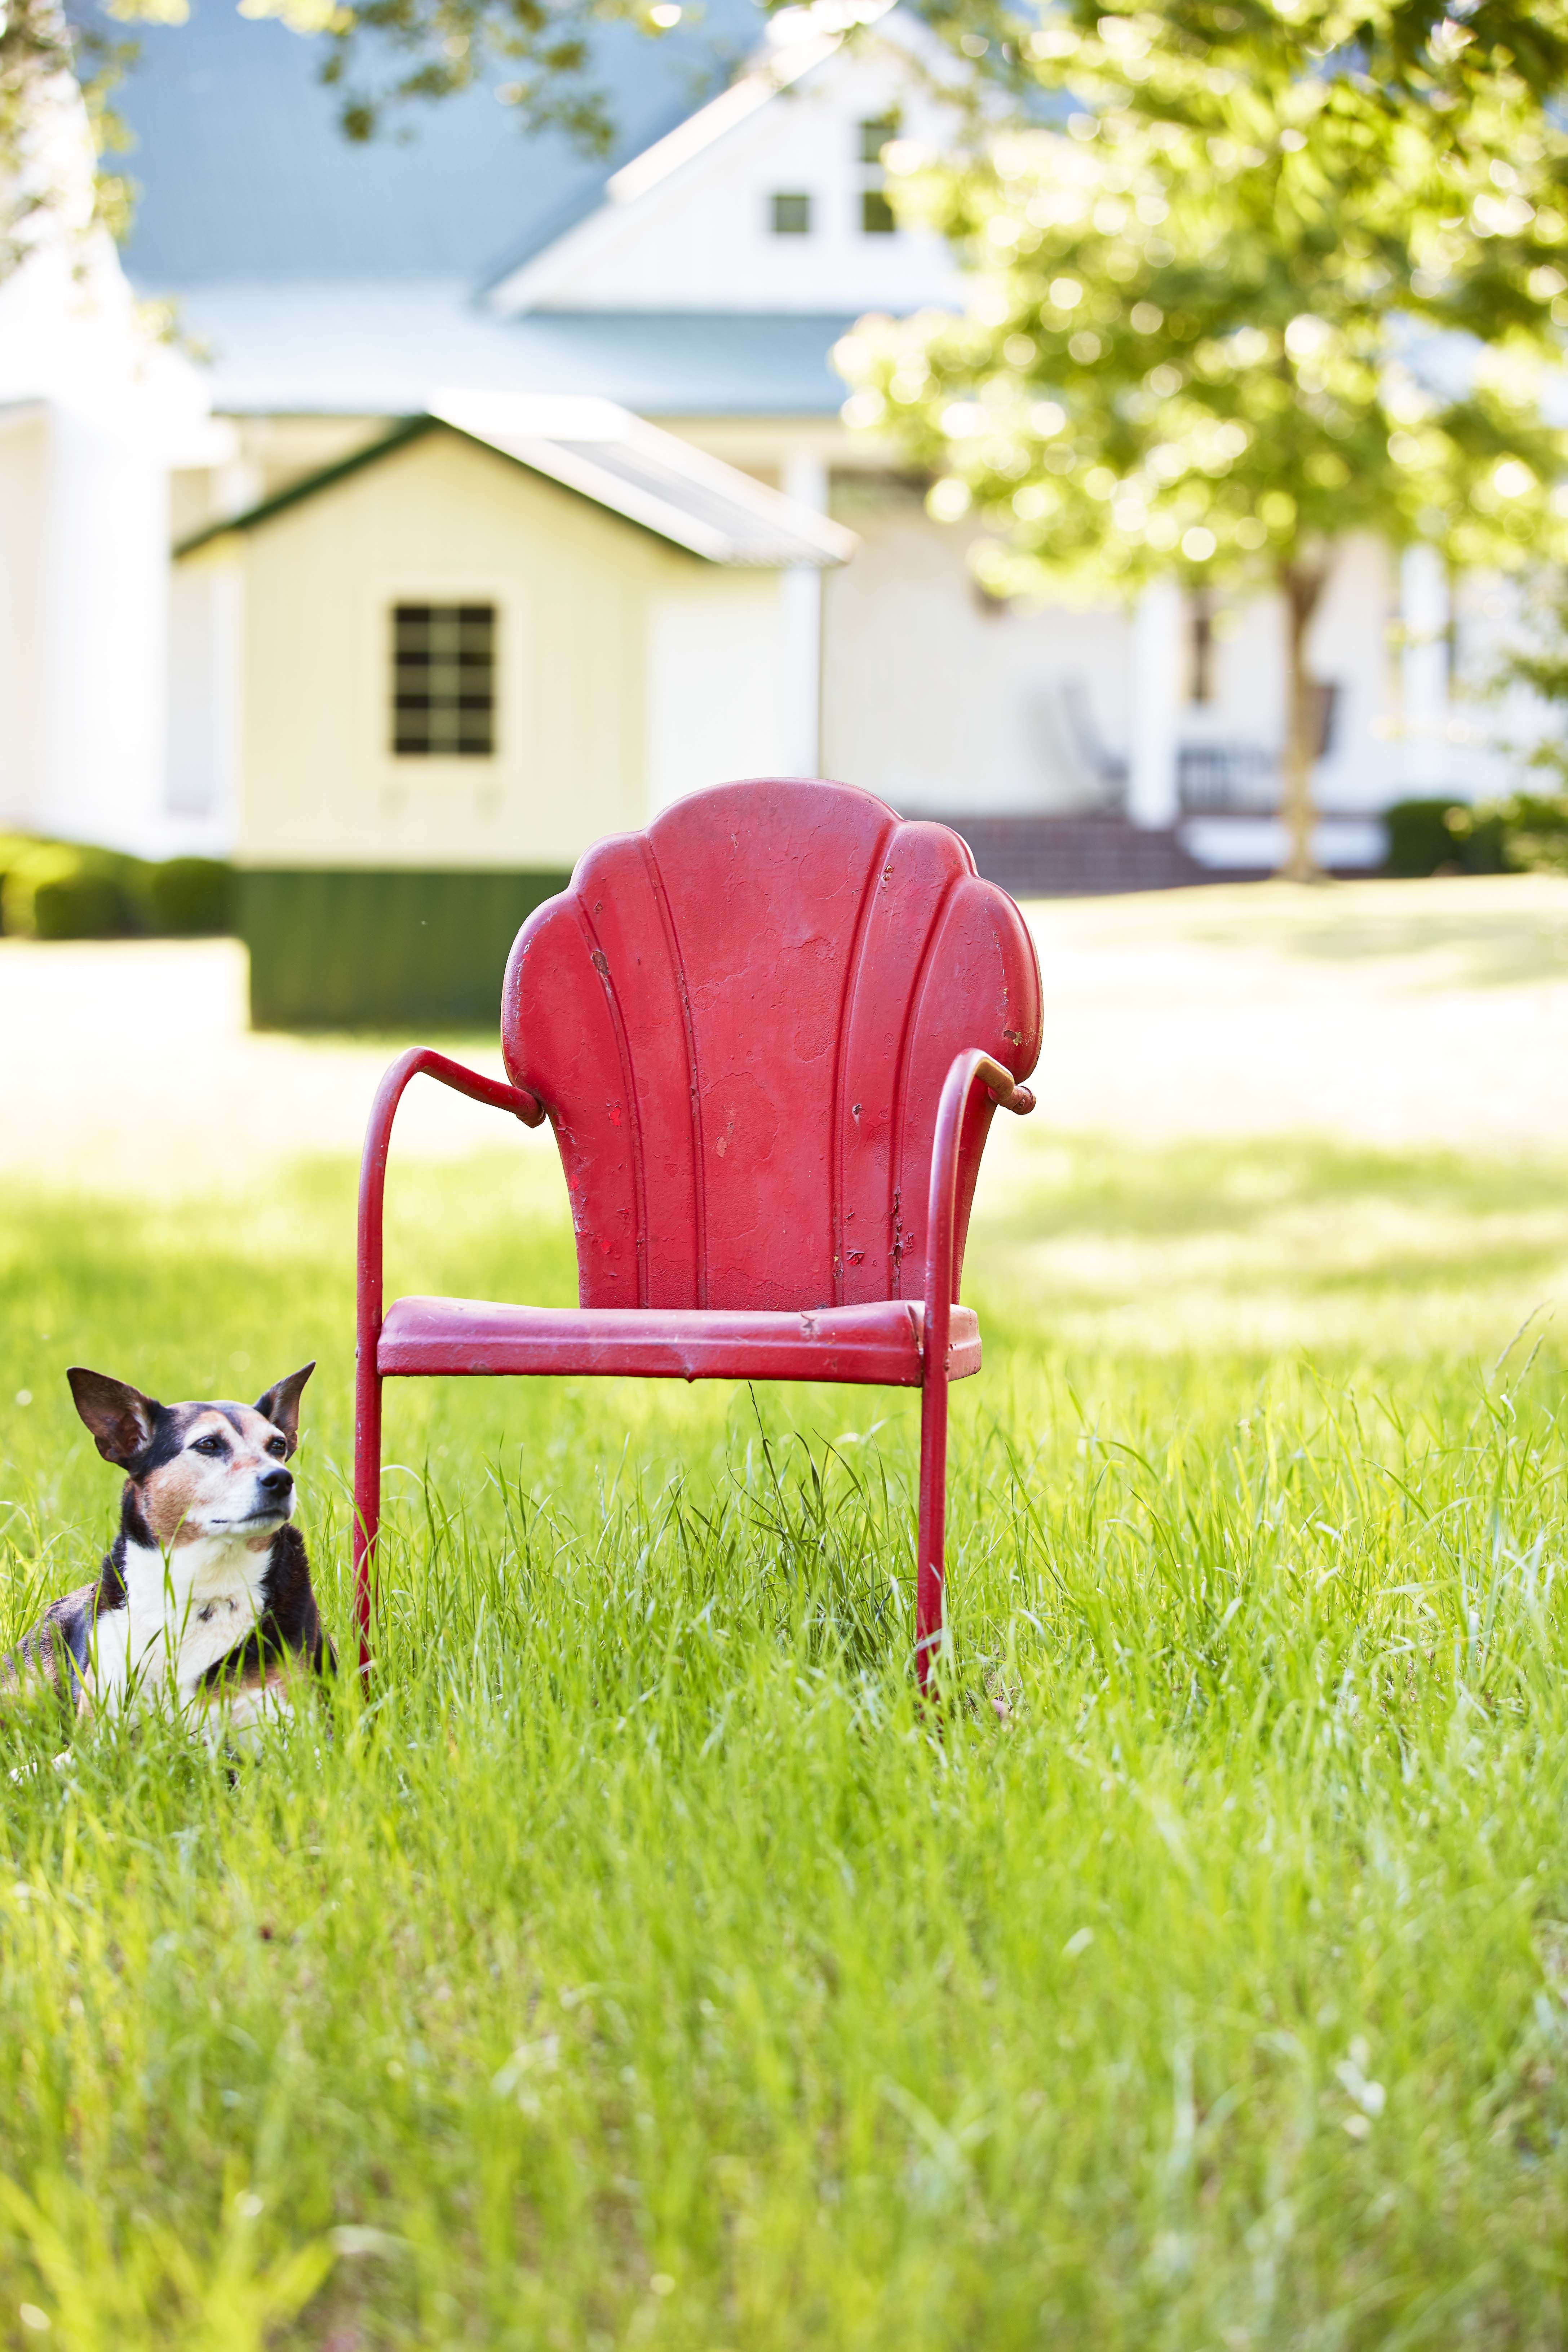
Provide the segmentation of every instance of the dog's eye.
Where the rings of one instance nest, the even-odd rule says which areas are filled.
[[[209,1433],[193,1441],[191,1449],[210,1455],[226,1455],[229,1450],[224,1440],[215,1433]]]
[[[287,1442],[279,1437],[268,1442],[267,1452],[279,1460],[287,1455]]]

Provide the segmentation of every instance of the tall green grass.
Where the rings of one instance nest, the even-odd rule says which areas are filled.
[[[1277,1145],[1151,1154],[1045,1144],[980,1225],[973,1252],[988,1365],[957,1399],[948,1694],[940,1717],[916,1709],[908,1669],[916,1400],[876,1391],[458,1383],[389,1391],[390,1514],[376,1678],[367,1700],[351,1679],[235,1767],[156,1724],[79,1740],[57,1769],[55,1726],[12,1720],[0,1801],[0,2339],[95,2352],[145,2347],[805,2347],[1559,2346],[1568,2331],[1568,1712],[1561,1349],[1545,1315],[1513,1337],[1568,1260],[1563,1172]],[[0,1636],[92,1566],[111,1523],[112,1481],[71,1416],[59,1369],[83,1360],[169,1394],[252,1393],[311,1353],[301,1515],[340,1646],[350,1643],[346,1567],[351,1171],[328,1164],[251,1194],[163,1209],[23,1199],[3,1231]],[[538,1168],[500,1158],[394,1179],[395,1286],[569,1297],[570,1238]]]

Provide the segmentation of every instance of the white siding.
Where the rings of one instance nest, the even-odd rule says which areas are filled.
[[[906,135],[951,137],[951,122],[890,39],[877,32],[861,50],[842,50],[664,177],[625,201],[611,201],[502,285],[496,299],[500,310],[855,313],[875,308],[903,311],[929,303],[958,305],[962,289],[951,251],[934,232],[866,234],[861,226],[861,192],[881,184],[879,172],[860,160],[859,124],[901,109]],[[804,194],[812,201],[809,234],[773,234],[771,198],[779,193]]]
[[[708,572],[660,594],[653,604],[648,645],[647,817],[688,793],[725,781],[790,772],[789,667],[782,657],[787,628],[785,577],[775,572]]]
[[[849,565],[824,581],[823,763],[826,773],[875,791],[908,813],[1064,813],[1099,805],[1102,794],[1068,724],[1067,698],[1075,688],[1085,698],[1093,730],[1108,751],[1127,751],[1131,646],[1128,621],[1120,609],[1012,611],[983,602],[967,568],[968,529],[933,525],[916,488],[894,480],[841,477],[834,492],[834,513],[860,535],[861,549]]]

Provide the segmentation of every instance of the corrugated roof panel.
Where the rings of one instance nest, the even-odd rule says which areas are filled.
[[[437,395],[429,404],[431,415],[695,553],[720,564],[768,566],[831,565],[847,561],[855,545],[852,534],[739,470],[603,399],[513,398],[461,390]]]
[[[717,564],[782,569],[797,566],[823,568],[847,562],[858,542],[843,527],[757,482],[745,474],[600,399],[508,399],[480,393],[451,393],[432,402],[426,414],[405,419],[384,438],[244,512],[212,523],[178,546],[176,555],[188,555],[229,533],[254,530],[405,447],[426,433],[447,427],[579,494],[690,552]]]

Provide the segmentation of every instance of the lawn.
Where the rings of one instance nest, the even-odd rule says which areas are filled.
[[[1435,1132],[1379,1144],[1364,1121],[1141,1134],[1132,1118],[1013,1130],[977,1220],[968,1286],[986,1329],[986,1370],[956,1395],[951,1675],[941,1716],[917,1712],[908,1673],[916,1400],[876,1391],[452,1382],[389,1390],[390,1527],[377,1675],[368,1705],[352,1681],[234,1771],[153,1724],[0,1785],[0,2341],[94,2352],[147,2347],[667,2347],[688,2352],[942,2347],[1559,2347],[1568,2334],[1568,1714],[1562,1339],[1549,1307],[1568,1267],[1568,1139],[1460,1139],[1446,1088]],[[169,1394],[251,1394],[309,1355],[301,1516],[334,1633],[345,1646],[353,1160],[336,1148],[165,1187],[14,1165],[0,1226],[0,1640],[94,1564],[110,1527],[115,1484],[72,1416],[60,1369],[85,1360]],[[574,1276],[557,1179],[531,1144],[394,1162],[393,1286],[566,1300]],[[1400,1021],[1449,1019],[1434,957],[1514,1041],[1541,958],[1478,972],[1456,907],[1416,895],[1433,938],[1384,940]],[[1279,950],[1308,989],[1358,985],[1347,895]],[[1151,952],[1208,954],[1196,906],[1149,912]],[[12,1723],[5,1764],[47,1759],[45,1727]],[[1099,918],[1108,967],[1134,908]]]

